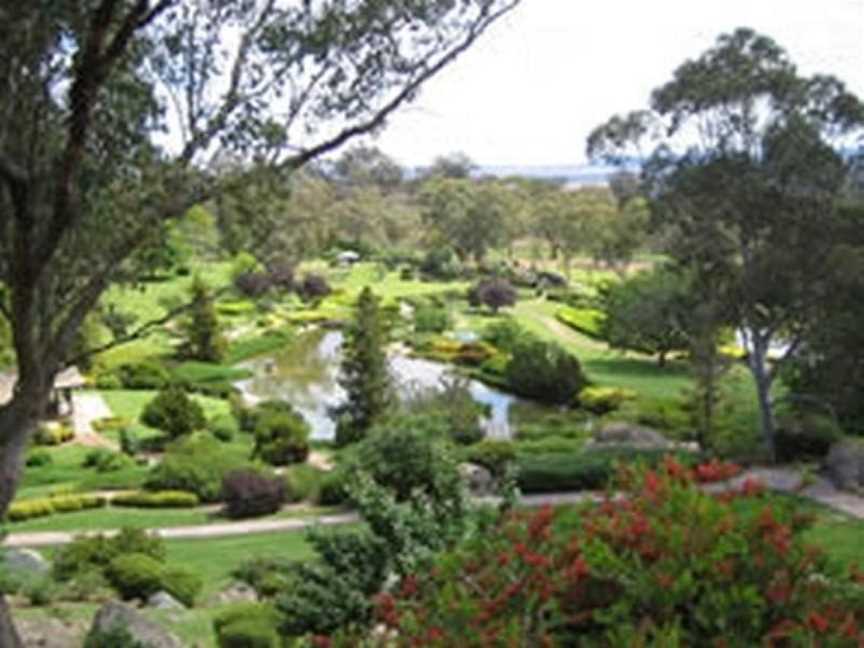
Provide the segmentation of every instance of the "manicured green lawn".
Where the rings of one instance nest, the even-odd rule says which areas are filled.
[[[131,428],[133,433],[140,438],[146,438],[156,436],[162,433],[139,422],[139,418],[146,405],[156,396],[157,392],[149,390],[107,390],[99,392],[106,402],[114,416],[121,417],[132,422]],[[203,407],[205,415],[208,419],[219,416],[230,414],[230,407],[227,401],[220,399],[194,394],[191,396]]]

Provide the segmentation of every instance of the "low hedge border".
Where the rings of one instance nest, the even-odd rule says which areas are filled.
[[[13,502],[10,506],[6,516],[7,522],[18,522],[36,518],[49,516],[58,513],[73,512],[104,507],[107,503],[107,497],[96,495],[62,495],[58,496]]]
[[[171,490],[167,491],[145,492],[142,491],[120,494],[113,497],[111,501],[112,506],[123,507],[150,508],[185,508],[198,506],[201,502],[196,494],[185,491]]]

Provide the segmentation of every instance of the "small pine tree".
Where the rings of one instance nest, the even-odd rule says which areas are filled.
[[[192,306],[190,314],[183,326],[186,340],[180,354],[189,359],[207,362],[218,362],[222,360],[226,347],[226,343],[220,328],[211,293],[208,287],[200,278],[196,276],[191,287]]]
[[[337,422],[336,443],[342,446],[362,440],[368,430],[392,404],[393,393],[385,347],[386,343],[386,332],[377,299],[367,286],[360,294],[354,323],[348,332],[344,347],[340,383],[347,394],[346,402],[334,411]]]

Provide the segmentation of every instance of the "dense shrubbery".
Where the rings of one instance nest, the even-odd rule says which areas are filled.
[[[283,645],[278,634],[279,615],[273,606],[265,603],[249,603],[236,604],[222,610],[214,617],[213,626],[216,635],[219,648],[279,648]]]
[[[501,321],[491,323],[484,328],[482,335],[483,340],[505,353],[512,353],[520,342],[524,341],[528,334],[524,328],[515,320],[507,319]]]
[[[571,403],[587,382],[578,360],[556,344],[531,339],[519,343],[515,348],[506,369],[506,378],[511,389],[517,394],[541,401],[559,404]]]
[[[555,492],[575,490],[596,490],[605,488],[616,473],[616,467],[619,462],[628,463],[639,460],[649,465],[657,465],[665,455],[665,451],[619,448],[613,449],[573,452],[566,454],[555,452],[548,454],[520,454],[517,460],[517,479],[520,489],[525,493]],[[680,456],[681,461],[694,461],[685,455]]]
[[[514,444],[508,441],[490,439],[481,441],[469,447],[462,451],[462,457],[467,461],[484,467],[496,478],[503,476],[507,468],[516,458],[516,450]]]
[[[296,287],[297,292],[304,301],[312,301],[319,300],[329,295],[333,291],[324,276],[310,273],[305,275]]]
[[[497,313],[500,308],[515,305],[518,295],[516,289],[504,278],[497,278],[484,279],[469,290],[468,297],[469,304],[474,307],[478,307],[484,305],[490,308],[493,313]]]
[[[197,402],[190,398],[184,389],[178,386],[171,386],[159,392],[146,406],[141,415],[141,422],[145,424],[163,431],[173,438],[188,434],[205,426],[206,421],[202,407]]]
[[[618,409],[627,401],[634,400],[638,395],[631,390],[612,387],[606,387],[590,386],[581,390],[578,395],[578,402],[579,406],[595,414],[600,415],[609,413]]]
[[[318,501],[321,484],[328,473],[307,463],[294,465],[287,468],[284,473],[286,488],[286,501],[291,502],[309,501],[314,502]]]
[[[414,329],[416,333],[442,333],[448,329],[450,325],[450,319],[448,309],[430,304],[423,304],[416,307],[414,315]]]
[[[82,463],[82,467],[95,469],[98,472],[102,473],[119,471],[134,465],[134,462],[128,455],[105,448],[95,448],[87,453]]]
[[[140,599],[145,600],[162,589],[162,563],[148,555],[139,553],[131,553],[118,556],[109,563],[105,573],[110,583],[117,591],[124,600]]]
[[[251,469],[246,469],[229,472],[223,479],[222,486],[222,498],[225,503],[225,511],[229,518],[246,518],[267,515],[277,512],[285,501],[286,497],[284,480],[280,477],[270,476]]]
[[[114,372],[120,382],[120,386],[126,389],[156,390],[164,388],[168,384],[170,377],[166,368],[160,363],[153,361],[143,361],[135,363],[128,363],[120,365]]]
[[[301,415],[288,406],[287,410],[258,410],[254,427],[255,445],[252,458],[259,458],[271,465],[282,466],[295,463],[301,463],[305,461],[309,452],[309,438],[310,428]]]
[[[824,414],[791,412],[779,417],[775,441],[775,446],[778,460],[782,462],[788,462],[800,460],[823,460],[832,445],[843,438],[843,432],[832,418]]]
[[[35,449],[28,452],[25,459],[25,465],[28,467],[39,467],[49,465],[53,463],[53,457],[49,451],[42,449]]]
[[[223,477],[233,470],[247,467],[248,463],[245,459],[227,451],[223,445],[211,436],[201,434],[182,438],[174,442],[168,447],[161,463],[152,469],[145,483],[145,488],[158,491],[171,490],[187,491],[196,494],[203,502],[213,502],[219,499]]]
[[[200,501],[196,493],[180,491],[159,491],[157,492],[143,492],[123,493],[114,496],[111,501],[112,506],[125,507],[154,508],[185,508],[198,506]]]
[[[165,561],[166,551],[163,539],[139,529],[123,528],[115,537],[108,537],[102,534],[76,537],[72,542],[59,548],[52,563],[52,573],[57,580],[68,581],[82,574],[94,571],[102,572],[116,557],[128,554],[144,554],[157,561]]]
[[[712,497],[694,486],[692,473],[673,460],[667,460],[655,471],[623,471],[619,485],[628,497],[587,505],[577,517],[549,509],[509,514],[496,526],[436,561],[435,568],[406,576],[397,587],[377,598],[376,619],[398,635],[398,646],[495,645],[565,646],[580,645],[614,648],[621,646],[858,646],[863,636],[864,593],[859,576],[840,574],[822,554],[804,544],[800,534],[806,522],[775,502],[759,502],[758,486],[750,481],[737,496]]]

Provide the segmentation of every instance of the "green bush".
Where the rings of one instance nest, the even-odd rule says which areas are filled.
[[[229,442],[241,431],[237,419],[231,414],[223,414],[213,418],[208,422],[207,427],[213,436],[220,441],[225,443]]]
[[[141,415],[141,422],[147,425],[163,431],[173,438],[188,434],[205,426],[206,420],[202,408],[197,402],[190,398],[184,389],[178,386],[170,386],[157,394],[146,406]]]
[[[286,486],[286,502],[299,502],[304,501],[317,502],[322,482],[328,473],[314,466],[305,463],[291,466],[286,469],[284,475]]]
[[[482,336],[483,340],[505,353],[512,353],[520,342],[524,341],[528,335],[526,331],[516,320],[510,319],[504,319],[504,320],[492,323],[488,325],[483,329]]]
[[[268,604],[256,603],[239,603],[220,611],[214,618],[213,626],[219,648],[278,648],[282,645],[278,635],[279,616],[274,607]]]
[[[164,567],[161,573],[161,588],[187,607],[193,607],[197,598],[203,587],[203,582],[201,578],[189,570],[177,567]]]
[[[127,527],[120,530],[115,536],[111,537],[101,534],[90,536],[79,536],[57,550],[52,563],[52,575],[59,581],[71,581],[95,573],[104,574],[110,563],[117,557],[132,554],[142,554],[161,564],[166,558],[166,549],[163,540],[157,535],[149,533],[145,530]]]
[[[516,452],[514,444],[509,441],[487,439],[466,448],[462,453],[464,460],[484,467],[495,477],[503,476],[507,466],[516,459]]]
[[[601,328],[605,316],[603,312],[595,309],[581,308],[582,309],[566,306],[559,309],[556,313],[556,319],[576,330],[592,338],[601,339],[602,335]]]
[[[245,469],[231,472],[224,477],[222,485],[222,498],[225,503],[225,510],[228,517],[233,518],[246,518],[273,514],[279,510],[285,501],[285,491],[286,485],[284,479],[259,472],[253,469]]]
[[[214,502],[219,500],[223,478],[228,472],[249,466],[249,462],[243,457],[228,451],[227,447],[209,435],[200,434],[181,438],[169,445],[161,462],[152,469],[144,485],[145,489],[158,491],[171,490],[187,491],[195,494],[204,502]]]
[[[53,457],[47,450],[41,449],[37,449],[29,452],[28,453],[25,460],[25,465],[28,467],[39,467],[49,465],[53,463]]]
[[[86,495],[62,495],[47,498],[43,498],[13,502],[7,511],[6,518],[8,522],[18,522],[51,515],[57,513],[71,512],[102,507],[106,505],[106,499],[100,496]]]
[[[82,648],[152,648],[134,639],[126,627],[117,625],[106,631],[91,631],[86,638]]]
[[[571,454],[581,452],[584,448],[585,442],[584,438],[577,438],[557,436],[552,435],[540,438],[528,439],[517,439],[515,443],[516,451],[518,455],[526,455],[531,454],[535,455],[564,454]]]
[[[506,369],[506,378],[511,389],[517,394],[540,401],[558,404],[569,404],[587,382],[578,359],[568,353],[557,344],[536,340],[528,340],[518,344]]]
[[[778,460],[782,462],[789,462],[803,460],[823,460],[832,445],[843,438],[843,432],[834,420],[829,416],[810,412],[802,413],[792,412],[779,417],[775,439],[775,444]]]
[[[156,492],[144,492],[126,493],[114,496],[111,501],[113,506],[124,507],[155,508],[185,508],[198,506],[200,502],[199,498],[195,493],[182,491],[160,491]]]
[[[83,468],[92,468],[101,473],[113,472],[128,468],[134,465],[133,460],[125,454],[116,452],[112,450],[104,448],[97,448],[88,452],[81,464]]]
[[[252,458],[259,458],[271,465],[280,466],[304,462],[309,454],[309,426],[300,414],[296,413],[293,408],[289,411],[267,411],[259,412],[254,430],[255,444]]]
[[[617,449],[585,451],[568,454],[520,454],[517,459],[518,478],[517,482],[521,490],[526,493],[533,493],[586,490],[595,490],[605,488],[616,472],[616,464],[640,462],[650,465],[657,465],[669,452],[661,450],[639,450],[620,448]],[[692,463],[696,459],[687,455],[680,455],[679,459],[685,463]]]
[[[40,425],[35,434],[33,439],[34,445],[49,446],[56,446],[68,442],[74,438],[74,431],[68,424],[63,423],[59,424],[44,424]]]
[[[338,468],[324,475],[319,487],[317,499],[318,504],[324,506],[339,506],[345,504],[350,500],[350,496],[347,486],[348,476],[344,470]]]
[[[417,307],[414,316],[414,328],[416,333],[442,333],[448,329],[450,325],[450,319],[448,311],[444,308],[439,307],[429,304],[425,304]]]
[[[163,564],[148,555],[140,553],[131,553],[118,556],[111,560],[106,570],[106,575],[110,583],[117,591],[124,600],[140,599],[144,600],[163,589],[163,581],[162,576]]]
[[[168,383],[170,379],[168,371],[162,364],[152,361],[141,361],[143,362],[121,364],[115,371],[121,386],[126,389],[140,390],[163,389]]]
[[[97,419],[92,422],[92,426],[95,431],[102,433],[120,432],[130,426],[132,421],[124,417],[111,416]]]
[[[580,406],[597,415],[603,415],[619,409],[626,402],[634,399],[638,396],[634,391],[627,389],[611,387],[589,386],[581,390],[578,395],[578,402]]]

